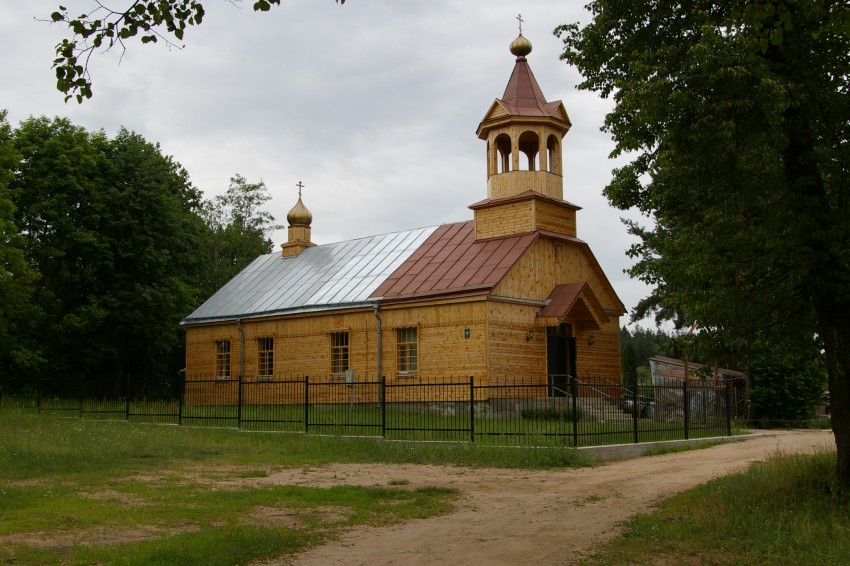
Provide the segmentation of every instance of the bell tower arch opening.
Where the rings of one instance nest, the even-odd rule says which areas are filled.
[[[495,150],[494,155],[496,163],[492,173],[497,174],[509,172],[512,170],[512,145],[510,136],[505,133],[501,133],[494,139],[494,146]]]
[[[522,170],[533,171],[537,171],[537,159],[539,151],[539,137],[535,132],[529,131],[524,131],[519,137],[518,145],[520,152],[524,154],[526,158],[527,167]]]

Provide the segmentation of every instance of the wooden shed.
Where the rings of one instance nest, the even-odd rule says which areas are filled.
[[[474,377],[477,383],[548,383],[563,392],[569,375],[620,382],[619,319],[626,310],[586,243],[577,237],[576,214],[581,208],[563,199],[561,140],[572,125],[561,101],[547,102],[527,62],[531,45],[521,34],[510,46],[516,62],[503,97],[493,101],[479,126],[477,136],[486,142],[487,193],[484,199],[471,205],[473,220],[317,246],[310,241],[312,216],[300,198],[287,217],[290,232],[281,252],[260,256],[182,322],[187,336],[186,376],[224,379],[239,375],[244,380],[272,380],[280,376],[306,376],[328,380],[384,378],[388,382]],[[193,394],[198,401],[205,395],[202,387]]]

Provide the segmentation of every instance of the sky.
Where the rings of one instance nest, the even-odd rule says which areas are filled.
[[[122,126],[141,135],[180,163],[207,199],[224,192],[235,173],[251,182],[264,181],[273,197],[266,207],[281,225],[297,199],[297,182],[303,182],[303,202],[313,214],[312,239],[318,244],[472,219],[468,206],[486,197],[486,145],[474,132],[493,100],[502,96],[515,62],[507,47],[518,36],[518,13],[522,14],[524,35],[534,46],[527,60],[547,100],[562,100],[574,125],[563,141],[564,199],[582,207],[578,214],[578,237],[586,241],[629,311],[651,290],[623,272],[632,262],[625,253],[634,241],[620,219],[641,217],[612,208],[602,194],[614,168],[626,161],[609,159],[614,143],[600,128],[614,103],[576,88],[581,81],[578,71],[559,60],[561,41],[552,34],[558,24],[590,21],[582,0],[348,0],[342,7],[331,0],[286,0],[266,13],[254,13],[251,1],[206,0],[204,23],[187,30],[180,49],[134,42],[93,57],[90,67],[94,97],[80,105],[55,90],[54,48],[68,32],[64,27],[46,22],[61,2],[73,16],[91,10],[95,0],[29,0],[0,3],[0,103],[13,127],[30,116],[62,116],[92,131],[103,130],[112,138]],[[102,0],[110,9],[125,9],[133,0]],[[285,230],[272,234],[276,250],[286,239]]]

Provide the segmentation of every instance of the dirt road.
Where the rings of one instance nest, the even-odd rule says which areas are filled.
[[[458,564],[471,565],[570,564],[576,556],[587,552],[618,533],[620,523],[638,513],[647,511],[659,500],[716,477],[745,469],[748,464],[775,452],[795,453],[813,450],[821,446],[834,447],[832,433],[823,431],[776,432],[741,442],[730,443],[706,449],[616,462],[596,467],[550,471],[507,470],[408,465],[333,465],[304,470],[286,470],[263,479],[271,483],[323,486],[343,484],[360,485],[384,485],[408,481],[407,487],[437,486],[454,488],[463,495],[455,511],[445,515],[386,528],[357,527],[333,543],[309,550],[286,561],[272,564],[304,566]]]

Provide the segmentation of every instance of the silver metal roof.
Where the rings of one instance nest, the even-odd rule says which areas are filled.
[[[373,304],[368,298],[388,276],[394,272],[438,227],[423,228],[310,247],[296,256],[285,258],[279,253],[261,255],[180,323],[187,325],[248,318],[355,307]]]

